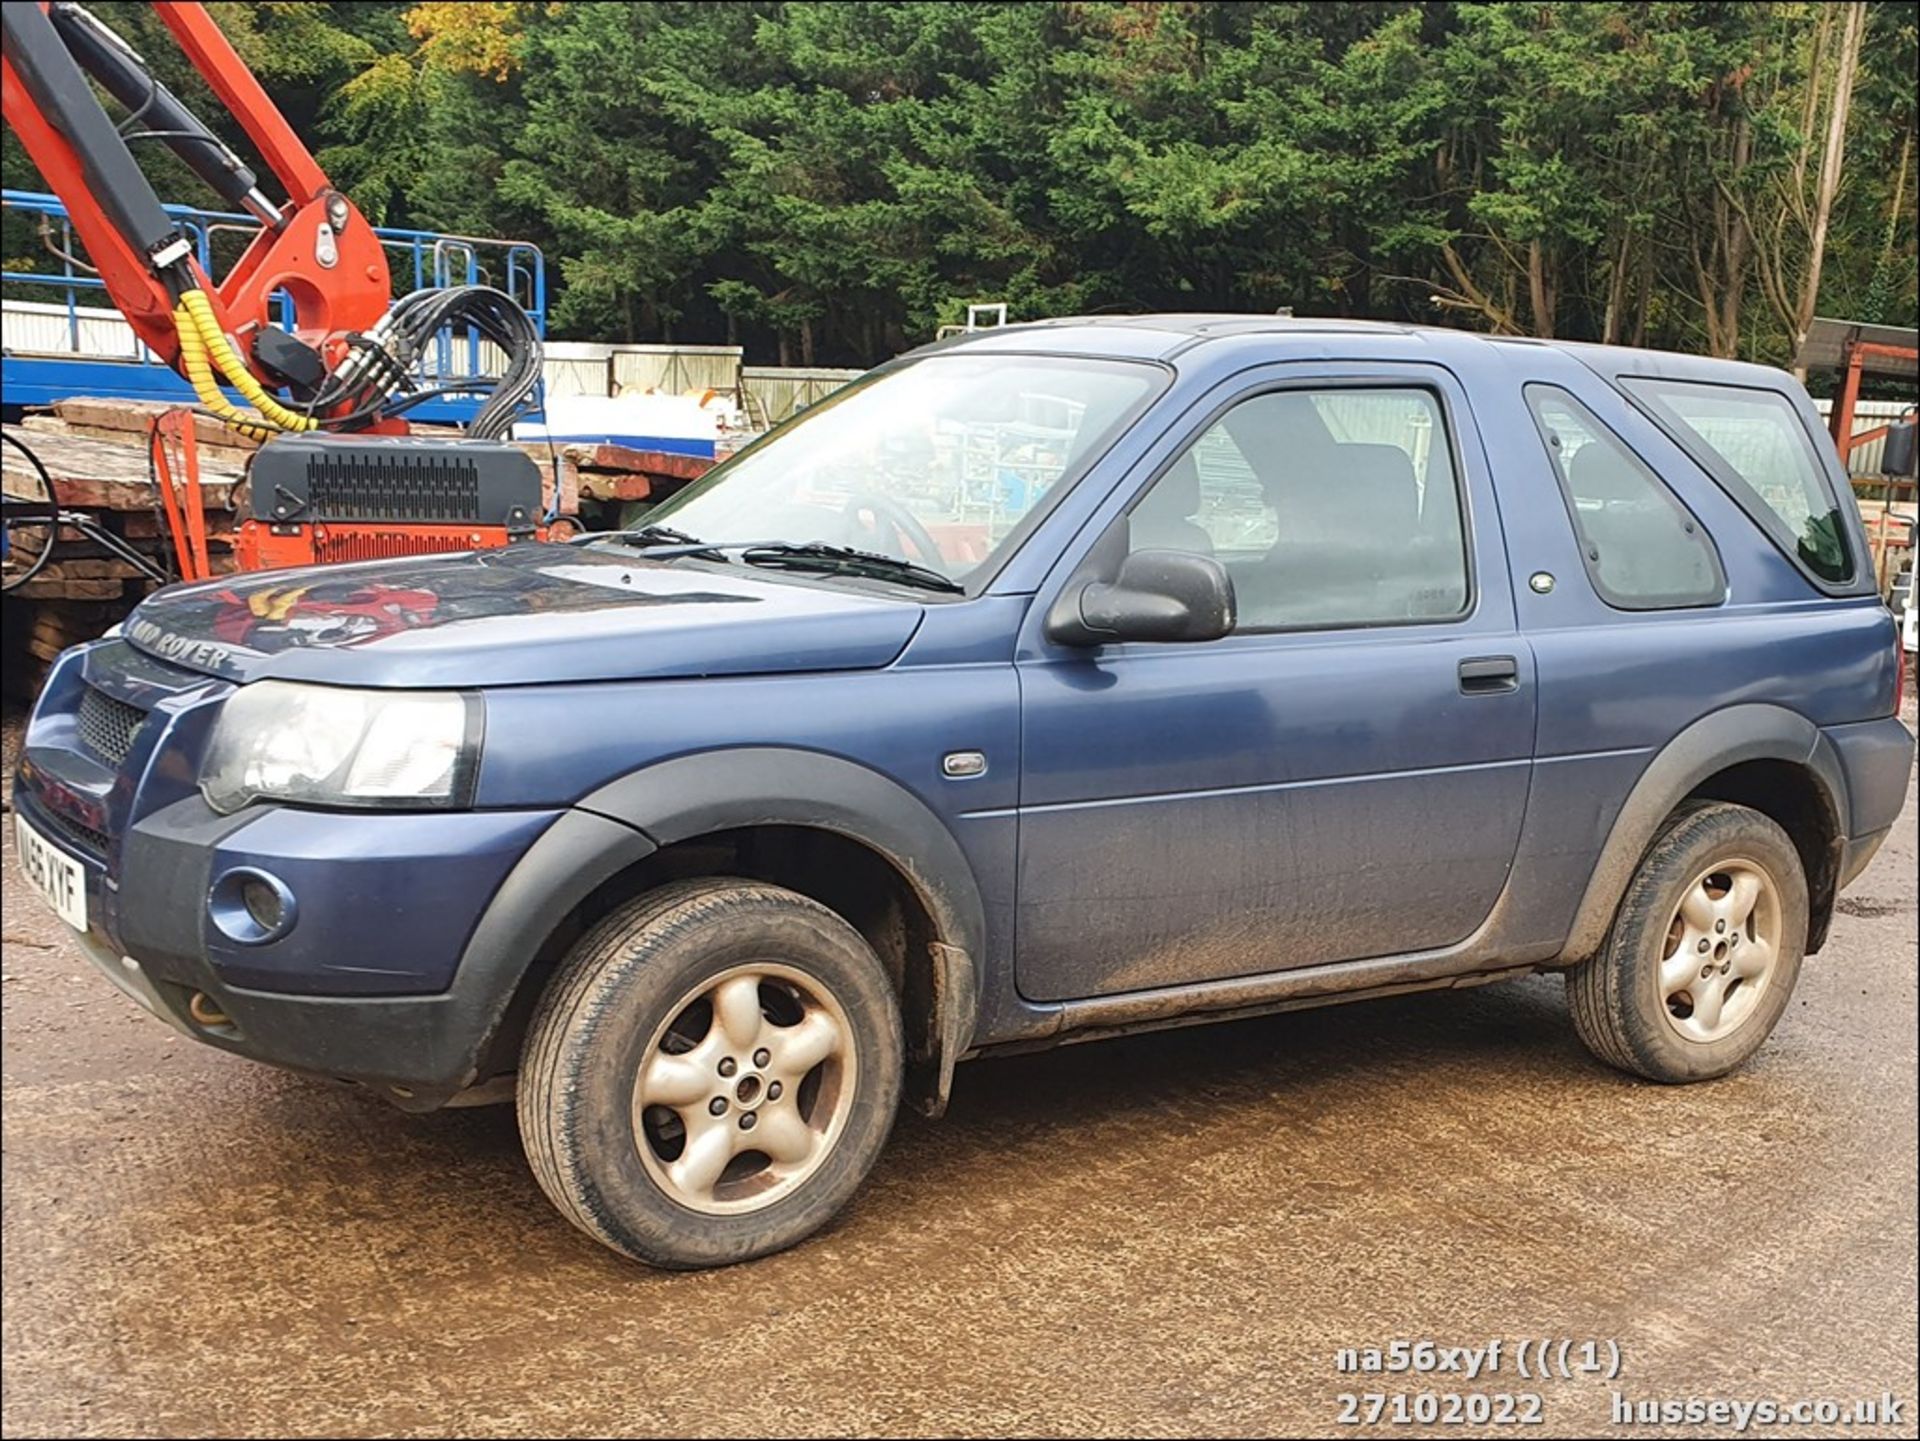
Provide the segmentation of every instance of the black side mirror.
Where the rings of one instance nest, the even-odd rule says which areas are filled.
[[[1231,633],[1236,619],[1232,581],[1222,565],[1211,557],[1171,550],[1145,550],[1125,555],[1113,580],[1078,576],[1070,582],[1048,614],[1046,634],[1054,643],[1071,646],[1094,646],[1125,641],[1187,642],[1216,640]]]

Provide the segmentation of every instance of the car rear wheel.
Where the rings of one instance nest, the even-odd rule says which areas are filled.
[[[1653,844],[1628,886],[1608,935],[1596,955],[1570,970],[1566,979],[1576,1031],[1597,1057],[1627,1072],[1661,1082],[1686,1082],[1720,1076],[1746,1060],[1764,1042],[1783,1012],[1797,978],[1807,934],[1807,887],[1798,851],[1773,820],[1744,806],[1697,802],[1677,812]]]
[[[897,1111],[903,1066],[902,1031],[895,994],[878,959],[857,932],[830,910],[796,893],[746,880],[702,880],[666,886],[616,910],[585,935],[564,960],[536,1009],[525,1045],[518,1089],[519,1128],[536,1176],[551,1200],[576,1226],[626,1256],[681,1269],[731,1263],[784,1249],[823,1226],[847,1201],[880,1154]]]

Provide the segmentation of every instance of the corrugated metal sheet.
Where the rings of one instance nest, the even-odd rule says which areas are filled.
[[[710,390],[734,391],[739,387],[743,350],[736,346],[618,345],[612,347],[612,378],[615,395],[627,388],[679,395]]]
[[[0,322],[0,341],[9,351],[65,355],[77,355],[123,360],[143,358],[144,351],[130,325],[116,308],[104,307],[77,307],[70,313],[68,307],[58,303],[9,300],[4,301],[4,315]]]
[[[803,409],[816,403],[865,372],[857,369],[748,366],[742,368],[741,381],[747,413],[753,424],[770,426],[779,424]]]
[[[610,394],[612,345],[572,342],[549,342],[545,347],[543,370],[546,393],[550,396],[580,395],[604,397]]]
[[[1909,327],[1863,323],[1821,317],[1814,320],[1794,361],[1795,366],[1804,371],[1832,370],[1841,367],[1849,340],[1908,350],[1920,347],[1920,330]],[[1863,356],[1863,370],[1870,375],[1916,376],[1916,361],[1908,356]]]
[[[1856,403],[1852,432],[1857,435],[1897,420],[1910,406],[1910,402],[1862,400]],[[1858,476],[1879,474],[1886,439],[1882,437],[1853,448],[1848,457],[1849,474]],[[1814,405],[1824,420],[1830,419],[1833,403],[1831,399],[1816,399]]]

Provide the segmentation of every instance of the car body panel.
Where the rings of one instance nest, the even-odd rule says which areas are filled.
[[[125,626],[128,642],[155,658],[243,681],[267,678],[372,686],[469,687],[748,673],[833,671],[884,666],[897,656],[921,620],[922,606],[899,596],[804,584],[739,564],[670,566],[638,552],[527,542],[499,549],[236,576],[170,588],[144,602]]]
[[[1020,648],[1025,777],[1021,798],[1018,975],[1022,995],[1057,1001],[1452,945],[1474,932],[1491,911],[1507,880],[1526,807],[1536,702],[1531,663],[1518,639],[1491,478],[1464,394],[1449,371],[1431,364],[1268,366],[1240,372],[1200,399],[1111,495],[1086,529],[1096,538],[1211,418],[1233,404],[1280,387],[1343,385],[1430,388],[1442,397],[1467,505],[1472,574],[1479,580],[1469,613],[1452,621],[1240,636],[1198,645],[1117,644],[1091,650],[1053,645],[1043,633],[1047,602],[1072,573],[1064,558],[1028,617]],[[1459,665],[1495,654],[1513,659],[1518,682],[1508,693],[1464,695]]]

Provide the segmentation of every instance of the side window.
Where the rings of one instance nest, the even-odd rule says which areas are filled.
[[[1724,597],[1724,579],[1714,547],[1698,523],[1654,473],[1610,429],[1568,393],[1554,386],[1528,385],[1525,392],[1562,489],[1591,579],[1604,600],[1623,609],[1654,609],[1715,604]]]
[[[1621,383],[1664,423],[1675,438],[1742,508],[1815,577],[1835,584],[1848,581],[1854,574],[1841,509],[1798,414],[1786,395],[1752,387],[1672,381],[1642,377],[1621,377]]]
[[[1213,556],[1225,565],[1235,584],[1240,631],[1401,623],[1455,618],[1467,611],[1469,588],[1461,502],[1441,405],[1431,392],[1413,387],[1270,391],[1237,404],[1192,442],[1138,501],[1128,517],[1131,549],[1173,549]]]

